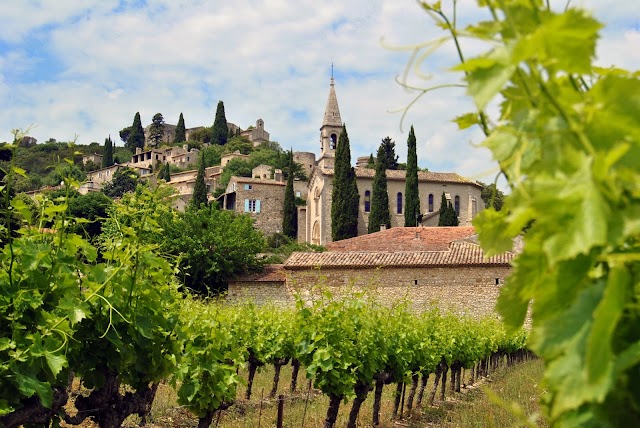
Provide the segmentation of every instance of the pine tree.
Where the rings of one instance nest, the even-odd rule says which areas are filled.
[[[384,148],[384,156],[387,167],[387,169],[394,170],[398,170],[398,157],[395,152],[395,142],[388,136],[382,140],[382,145]]]
[[[379,232],[381,225],[390,226],[390,217],[388,193],[386,170],[386,166],[384,155],[384,147],[381,145],[378,150],[377,155],[378,162],[376,162],[372,187],[371,202],[371,209],[369,217],[368,229],[368,233]]]
[[[133,123],[129,132],[125,146],[131,151],[135,153],[135,148],[144,148],[145,144],[145,139],[144,130],[142,126],[139,111],[135,115]]]
[[[215,144],[222,145],[226,144],[228,136],[228,126],[226,118],[225,113],[224,105],[222,101],[219,101],[217,106],[212,132],[211,144]]]
[[[351,161],[349,141],[346,127],[344,124],[337,145],[334,170],[332,204],[331,213],[332,235],[332,240],[335,241],[349,238],[357,236],[358,209],[359,197],[355,175],[355,170],[351,165]]]
[[[178,143],[185,142],[186,140],[186,132],[183,114],[181,111],[177,125],[175,130],[174,143]]]
[[[102,163],[102,167],[108,167],[113,165],[114,164],[113,157],[113,143],[111,139],[109,134],[109,138],[105,139],[103,155]]]
[[[205,164],[204,153],[202,153],[200,158],[199,167],[196,179],[194,186],[193,193],[191,201],[191,206],[197,209],[202,205],[206,206],[208,202],[207,197],[207,191],[205,183]]]
[[[405,185],[405,218],[404,223],[405,227],[410,227],[417,226],[417,219],[420,213],[420,203],[418,187],[417,144],[413,126],[411,126],[407,142],[408,147],[406,176]]]
[[[164,173],[164,179],[167,183],[168,182],[171,180],[170,171],[170,166],[168,162],[165,164]]]
[[[149,138],[152,146],[156,148],[163,142],[165,130],[164,119],[162,113],[156,113],[152,119],[152,123],[149,129]]]
[[[298,227],[298,222],[297,209],[295,203],[295,197],[293,185],[294,171],[293,151],[290,149],[288,157],[289,159],[287,173],[287,183],[285,189],[283,215],[283,219],[282,228],[283,234],[293,239],[297,239]]]

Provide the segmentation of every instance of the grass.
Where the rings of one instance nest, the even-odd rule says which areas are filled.
[[[427,394],[432,388],[433,376],[429,381],[422,409],[413,412],[412,417],[399,421],[391,421],[395,385],[385,386],[381,411],[381,428],[403,427],[420,428],[428,427],[457,428],[512,427],[528,426],[521,419],[531,418],[540,413],[538,399],[543,391],[539,387],[544,367],[542,361],[534,360],[501,370],[476,386],[463,389],[463,393],[452,395],[447,384],[447,398],[444,403],[436,401],[435,406],[426,406]],[[244,400],[245,386],[238,387],[236,404],[221,414],[219,420],[215,417],[211,426],[221,428],[276,427],[277,401],[268,398],[272,383],[273,368],[265,368],[255,376],[251,401]],[[282,369],[278,393],[285,395],[284,410],[284,427],[295,428],[313,428],[323,426],[329,399],[316,390],[310,389],[302,369],[298,381],[298,391],[292,395],[288,392],[291,378],[291,367],[287,366]],[[174,389],[168,384],[160,384],[147,425],[151,428],[197,427],[197,419],[187,410],[178,406]],[[372,391],[362,406],[358,423],[358,427],[371,427],[373,395]],[[345,427],[351,403],[341,405],[336,427]],[[517,416],[510,404],[498,404],[487,395],[494,395],[504,402],[517,404],[521,418]],[[125,427],[137,427],[140,422],[138,416],[132,416],[124,423]],[[539,427],[548,427],[543,421],[537,421]],[[84,423],[82,427],[96,427]],[[246,373],[240,375],[246,379]]]

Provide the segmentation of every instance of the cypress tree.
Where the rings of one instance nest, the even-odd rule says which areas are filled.
[[[390,226],[390,218],[388,192],[386,170],[386,160],[384,156],[384,148],[381,144],[376,155],[378,160],[375,165],[376,168],[372,186],[371,205],[371,209],[369,217],[368,230],[368,234],[379,231],[381,225]]]
[[[369,158],[368,161],[366,168],[371,169],[375,169],[375,159],[372,153],[371,153]]]
[[[438,226],[445,226],[447,214],[448,205],[446,197],[444,191],[442,194],[440,209],[439,212],[439,217]]]
[[[156,177],[158,181],[163,180],[165,180],[165,169],[163,165],[162,167],[160,167]]]
[[[297,238],[298,228],[298,222],[297,209],[295,203],[295,196],[293,187],[294,169],[293,153],[290,149],[288,158],[287,183],[285,189],[283,215],[283,219],[282,228],[283,234],[295,240]]]
[[[448,210],[448,213],[446,219],[446,226],[458,226],[459,222],[457,214],[451,202],[449,200],[447,212]]]
[[[358,207],[359,197],[354,169],[351,165],[351,161],[349,141],[346,126],[344,125],[338,141],[334,169],[332,204],[331,213],[332,235],[332,240],[335,241],[349,238],[357,236]]]
[[[395,152],[395,142],[388,136],[382,140],[382,145],[384,148],[384,156],[387,167],[387,169],[394,170],[398,170],[398,157]],[[376,158],[380,159],[380,155]]]
[[[413,126],[412,124],[407,141],[408,146],[407,163],[405,186],[405,216],[404,223],[405,227],[417,226],[417,218],[420,213],[420,203],[418,187],[417,144]]]
[[[204,177],[205,175],[205,167],[204,152],[202,152],[199,164],[199,166],[192,197],[191,202],[191,206],[197,209],[202,205],[206,206],[208,202],[207,197],[207,193],[205,181]]]
[[[178,143],[185,142],[186,140],[186,132],[183,114],[181,111],[179,118],[175,131],[174,143]]]
[[[105,139],[103,155],[102,163],[102,167],[108,167],[113,165],[114,164],[113,157],[113,143],[111,139],[109,134],[109,138]]]
[[[168,182],[171,180],[170,171],[170,167],[168,161],[165,165],[164,172],[164,179],[167,183]]]
[[[127,141],[125,145],[128,149],[135,153],[135,148],[144,148],[145,144],[145,139],[144,130],[142,126],[139,111],[135,115],[133,123],[128,136]]]
[[[211,143],[214,144],[222,145],[226,144],[228,136],[228,126],[226,118],[225,113],[224,105],[222,101],[219,101],[217,107],[214,122],[212,129],[212,134]]]

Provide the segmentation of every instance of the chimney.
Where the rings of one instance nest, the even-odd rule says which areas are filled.
[[[138,147],[136,147],[135,153],[136,155],[141,153],[142,152],[142,148]]]
[[[278,182],[283,182],[284,180],[283,174],[281,169],[275,169],[274,172],[274,180]]]
[[[185,143],[182,147],[185,152],[188,152],[188,145],[186,144]]]
[[[380,231],[385,231],[387,228],[386,224],[381,224],[380,227]]]

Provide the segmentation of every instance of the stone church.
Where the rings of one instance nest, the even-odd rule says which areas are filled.
[[[336,149],[343,126],[336,94],[333,76],[330,82],[329,94],[322,124],[320,128],[320,139],[321,153],[310,172],[307,193],[307,205],[299,211],[299,241],[322,245],[332,242],[331,231],[331,213],[333,172]],[[442,192],[455,208],[461,226],[470,226],[472,220],[484,206],[481,196],[481,186],[474,181],[465,178],[455,173],[418,172],[420,211],[423,215],[423,226],[437,226]],[[404,226],[404,213],[405,171],[399,170],[387,170],[389,205],[392,227]],[[368,217],[371,207],[371,198],[374,170],[356,165],[355,171],[360,198],[359,203],[358,235],[367,234]]]

